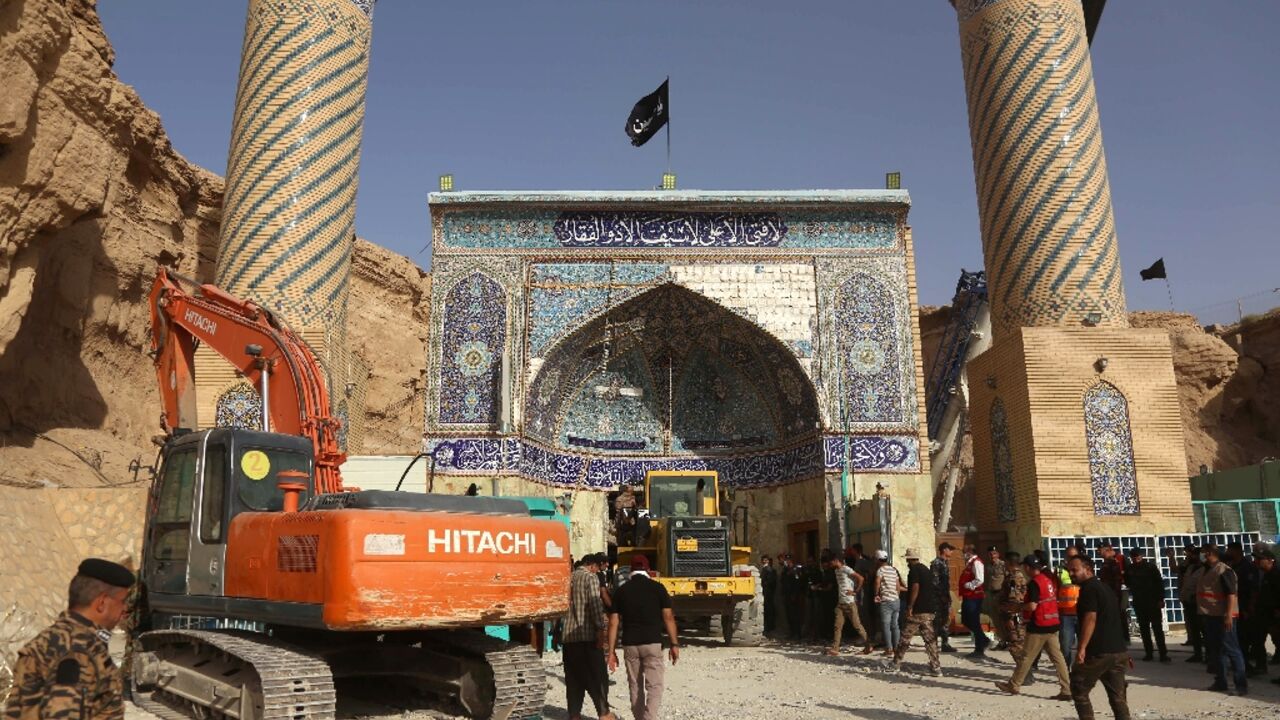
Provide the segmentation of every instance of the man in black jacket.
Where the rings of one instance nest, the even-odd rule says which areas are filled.
[[[762,585],[764,618],[763,619],[764,633],[768,635],[774,632],[776,624],[775,617],[775,605],[774,598],[778,585],[778,570],[773,566],[772,559],[766,555],[761,557],[760,580]]]
[[[793,641],[798,641],[802,639],[803,622],[808,589],[804,569],[794,563],[792,556],[788,554],[784,558],[784,563],[780,580],[783,598],[785,616],[789,638]]]
[[[1152,636],[1154,633],[1155,647],[1159,653],[1160,662],[1167,663],[1172,662],[1167,650],[1163,627],[1163,618],[1164,596],[1163,579],[1155,563],[1147,560],[1141,548],[1135,548],[1130,551],[1131,562],[1126,571],[1125,580],[1130,592],[1132,604],[1139,626],[1144,649],[1144,661],[1153,661],[1153,649]]]

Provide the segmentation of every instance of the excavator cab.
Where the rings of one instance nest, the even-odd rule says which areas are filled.
[[[150,593],[216,596],[223,594],[227,535],[231,520],[242,512],[279,512],[284,506],[284,493],[278,486],[277,476],[282,470],[306,473],[308,481],[300,499],[303,503],[313,495],[313,454],[311,441],[304,437],[231,428],[219,428],[174,436],[162,450],[161,465],[151,488],[142,577]]]

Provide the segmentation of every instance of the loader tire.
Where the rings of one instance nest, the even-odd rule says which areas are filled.
[[[725,645],[736,647],[753,647],[761,645],[764,637],[763,618],[763,589],[758,570],[755,566],[743,565],[735,565],[732,572],[736,577],[741,570],[749,570],[754,581],[755,595],[752,599],[736,603],[732,612],[720,616]]]

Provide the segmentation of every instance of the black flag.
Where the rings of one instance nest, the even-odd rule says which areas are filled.
[[[1162,279],[1167,278],[1163,258],[1161,258],[1149,267],[1140,271],[1141,279],[1145,281],[1153,279]]]
[[[638,147],[643,145],[667,123],[669,114],[668,89],[669,80],[663,82],[657,90],[641,99],[636,103],[631,112],[626,125],[626,133],[631,139],[632,145]]]

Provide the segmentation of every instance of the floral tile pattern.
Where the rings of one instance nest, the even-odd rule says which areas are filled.
[[[841,380],[844,398],[842,423],[854,417],[863,422],[884,423],[901,423],[905,418],[901,391],[901,370],[895,329],[898,313],[893,297],[883,285],[867,273],[854,273],[843,282],[837,294],[836,320],[840,330],[837,336],[841,365]]]
[[[257,430],[262,429],[262,418],[263,406],[261,397],[255,388],[246,381],[241,381],[230,387],[217,397],[215,408],[215,426],[222,427]]]
[[[501,356],[505,349],[507,323],[505,294],[500,284],[477,271],[456,284],[445,299],[440,387],[441,394],[440,419],[442,423],[495,423],[498,419],[497,392],[500,384]]]
[[[1101,382],[1087,390],[1084,396],[1085,424],[1094,508],[1096,515],[1134,515],[1139,513],[1139,501],[1127,401],[1119,389],[1107,382]]]
[[[995,398],[990,413],[990,429],[993,457],[997,520],[1001,522],[1016,522],[1016,504],[1013,480],[1013,463],[1007,425],[1006,411],[1001,399]]]

